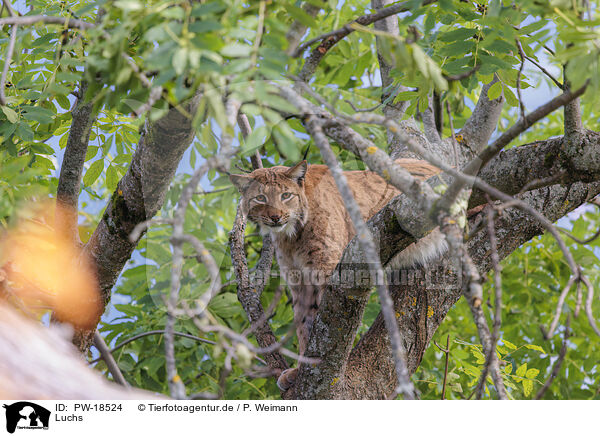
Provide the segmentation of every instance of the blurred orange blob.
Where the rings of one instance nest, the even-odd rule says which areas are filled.
[[[8,231],[0,243],[2,248],[2,258],[0,262],[8,274],[11,291],[24,302],[27,307],[33,310],[41,308],[51,309],[56,319],[82,329],[91,329],[95,327],[102,312],[99,289],[90,261],[79,247],[65,234],[46,224],[53,221],[46,218],[54,215],[55,206],[52,202],[35,206],[36,213],[31,217],[21,220],[14,229]]]

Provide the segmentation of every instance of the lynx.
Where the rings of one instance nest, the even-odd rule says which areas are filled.
[[[263,234],[270,233],[274,240],[276,259],[283,277],[290,288],[300,355],[305,353],[312,324],[321,300],[326,281],[339,261],[344,249],[356,233],[329,169],[323,165],[308,165],[305,160],[292,167],[278,166],[270,168],[258,169],[247,175],[231,175],[231,181],[240,190],[242,211],[249,219],[257,224]],[[387,204],[399,191],[387,183],[376,173],[369,171],[345,171],[345,175],[363,216],[366,221]],[[445,248],[445,241],[438,230],[434,231],[417,243],[408,247],[394,259],[395,266],[408,266],[417,263],[425,263],[440,254]],[[416,177],[425,179],[439,173],[438,169],[421,160],[411,159],[401,159],[396,161]],[[283,371],[277,383],[281,390],[286,390],[294,384],[298,368]]]

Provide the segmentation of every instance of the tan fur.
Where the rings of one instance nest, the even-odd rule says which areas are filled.
[[[281,166],[256,170],[248,175],[233,175],[232,180],[242,193],[242,208],[248,218],[259,225],[262,232],[270,232],[274,238],[276,257],[280,270],[290,289],[293,297],[294,317],[301,355],[305,352],[311,327],[321,299],[325,282],[340,259],[344,249],[356,233],[330,171],[323,165],[309,165],[304,161],[291,168]],[[376,173],[369,171],[348,171],[344,173],[365,220],[369,219],[400,192],[388,184]],[[396,161],[419,179],[425,179],[439,173],[438,169],[421,160],[411,159],[401,159]],[[396,261],[396,265],[407,265],[425,261],[440,249],[434,248],[431,255],[421,256],[424,251],[421,244],[414,244],[405,250],[408,254]],[[282,389],[287,389],[295,377],[295,370],[282,374],[278,383]],[[429,238],[437,247],[440,243],[438,234]],[[282,195],[291,197],[282,200]]]

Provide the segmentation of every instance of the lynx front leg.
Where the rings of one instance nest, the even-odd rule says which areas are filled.
[[[293,298],[294,320],[299,346],[299,355],[303,356],[306,351],[313,323],[316,316],[324,287],[320,282],[316,284],[305,284],[304,286],[291,288]],[[295,382],[298,371],[298,367],[294,367],[283,371],[277,382],[278,387],[283,391],[288,390]]]

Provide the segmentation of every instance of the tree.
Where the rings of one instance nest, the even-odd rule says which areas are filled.
[[[87,356],[94,341],[105,360],[94,359],[95,368],[114,380],[181,398],[263,398],[280,396],[273,380],[294,358],[292,314],[285,287],[271,277],[272,241],[246,229],[245,217],[234,212],[237,194],[228,181],[227,172],[261,166],[295,163],[309,144],[308,162],[376,171],[403,192],[366,224],[354,219],[360,236],[348,245],[337,271],[355,271],[367,265],[367,280],[350,287],[333,280],[324,298],[296,385],[283,398],[414,398],[465,397],[510,398],[548,398],[598,398],[599,329],[596,324],[597,244],[599,214],[589,205],[600,192],[600,143],[596,97],[599,85],[597,20],[593,2],[407,1],[325,1],[194,2],[125,0],[114,3],[28,1],[21,12],[4,1],[0,23],[11,35],[3,40],[4,68],[0,81],[3,226],[17,227],[26,200],[54,197],[58,203],[53,225],[91,260],[105,317],[79,326],[73,342]],[[439,226],[446,236],[450,251],[440,262],[406,272],[382,285],[373,280],[395,254]],[[421,157],[444,171],[422,184],[392,162],[397,157]],[[4,293],[18,302],[20,288],[11,278],[11,264],[5,263]],[[543,101],[526,99],[527,88],[548,88]],[[345,178],[335,178],[350,211],[353,199],[344,193]],[[113,361],[103,341],[113,344]],[[54,174],[61,153],[60,174]]]

